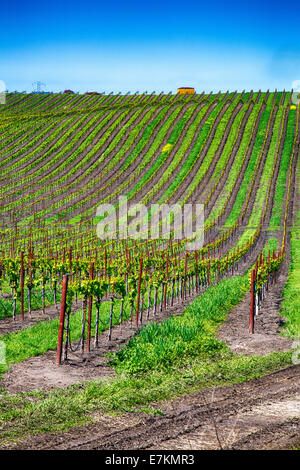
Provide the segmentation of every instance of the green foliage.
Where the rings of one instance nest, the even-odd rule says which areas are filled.
[[[179,361],[193,357],[212,357],[220,355],[228,349],[222,343],[214,338],[216,327],[224,320],[226,315],[233,306],[237,304],[246,290],[245,278],[234,278],[221,281],[218,285],[207,290],[201,297],[196,299],[186,310],[184,314],[178,317],[173,317],[159,324],[155,323],[148,325],[140,331],[139,335],[131,340],[126,348],[117,353],[112,363],[119,371],[126,371],[132,373],[138,373],[159,368],[170,368]]]

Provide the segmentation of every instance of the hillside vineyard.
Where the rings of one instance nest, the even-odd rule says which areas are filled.
[[[143,311],[155,313],[227,276],[233,275],[242,261],[248,269],[253,269],[257,289],[262,289],[279,270],[286,253],[287,230],[291,220],[291,205],[298,151],[299,127],[299,107],[291,106],[291,92],[253,92],[209,94],[118,94],[7,94],[6,105],[0,106],[1,141],[0,146],[0,212],[0,278],[3,286],[9,286],[13,293],[12,304],[3,295],[0,299],[1,317],[24,315],[32,310],[33,294],[39,296],[43,307],[61,301],[64,275],[68,274],[66,311],[70,314],[73,301],[83,298],[83,320],[87,314],[88,300],[95,303],[98,326],[100,306],[108,297],[114,306],[107,321],[111,329],[113,313],[119,321],[136,316],[137,325]],[[173,205],[202,204],[204,208],[204,241],[199,249],[188,249],[187,239],[161,235],[156,239],[124,237],[101,238],[96,234],[98,205],[111,204],[117,211],[120,197],[126,197],[128,204],[164,204]],[[269,231],[278,238],[277,250],[266,250]]]

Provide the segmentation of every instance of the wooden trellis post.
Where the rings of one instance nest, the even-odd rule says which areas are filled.
[[[90,352],[90,348],[91,330],[91,326],[92,308],[92,296],[90,296],[89,299],[89,304],[88,317],[88,321],[87,340],[87,351]],[[91,281],[93,278],[93,271],[94,265],[95,264],[91,263],[90,277]]]
[[[141,280],[142,274],[143,256],[143,254],[141,254],[140,262],[139,275],[138,288],[137,299],[137,303],[136,318],[135,321],[137,327],[138,325],[139,316],[140,298]]]
[[[20,282],[21,294],[21,319],[24,320],[24,254],[25,253],[21,252],[21,278]]]
[[[255,281],[255,270],[252,270],[251,273],[251,282],[250,301],[250,307],[249,326],[249,331],[252,335],[254,332],[254,311],[255,291],[255,285],[254,287]]]
[[[62,350],[63,339],[64,325],[66,306],[66,299],[68,284],[68,279],[69,275],[67,273],[63,278],[62,294],[61,305],[60,314],[59,327],[58,340],[56,358],[56,363],[57,365],[61,365]]]

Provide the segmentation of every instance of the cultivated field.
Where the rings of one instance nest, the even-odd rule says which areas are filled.
[[[252,92],[184,95],[164,94],[107,95],[101,94],[9,94],[0,109],[1,138],[0,143],[0,371],[1,449],[247,449],[300,447],[300,370],[298,354],[300,342],[299,259],[300,254],[299,181],[299,106],[291,106],[291,92]],[[191,245],[191,237],[179,236],[172,218],[155,219],[156,238],[149,233],[152,204],[184,210],[189,205],[204,208],[203,245]],[[142,220],[134,210],[126,214],[128,237],[121,231],[121,201],[126,198],[127,206],[148,208]],[[119,216],[117,225],[106,218],[109,211]],[[190,225],[195,228],[197,221],[196,213]]]

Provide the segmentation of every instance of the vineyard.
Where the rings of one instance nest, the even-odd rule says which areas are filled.
[[[159,395],[159,399],[180,395],[192,384],[195,390],[211,385],[239,382],[292,365],[292,342],[300,336],[298,277],[299,263],[297,216],[298,204],[299,106],[292,106],[292,92],[252,92],[201,94],[104,94],[94,93],[8,94],[5,105],[0,106],[1,139],[0,144],[0,339],[6,358],[0,364],[3,410],[11,417],[12,410],[11,398],[10,394],[57,389],[81,382],[109,377],[121,382],[120,373],[134,380],[140,374],[144,375],[144,397],[135,406],[149,406],[158,399],[147,381],[157,373],[179,374],[178,387]],[[164,220],[157,219],[156,237],[122,236],[117,226],[110,227],[114,237],[100,237],[97,228],[103,218],[97,210],[100,205],[111,207],[119,214],[123,197],[130,204],[184,207],[199,204],[204,208],[203,244],[191,250],[190,237],[179,237],[174,230],[164,232]],[[231,372],[241,358],[226,345],[228,337],[218,338],[218,329],[226,324],[227,316],[231,336],[249,346],[248,355],[243,356],[244,378]],[[96,394],[95,403],[101,398],[100,410],[114,411],[115,389],[104,384]],[[185,381],[189,370],[197,364],[207,364],[195,383]],[[131,213],[130,220],[132,233],[141,235],[143,229]],[[121,411],[129,411],[129,391],[124,399],[116,395]],[[58,418],[44,430],[63,430],[63,418]],[[283,304],[286,314],[285,319],[279,314],[283,291],[291,297]],[[266,323],[275,310],[275,327]],[[3,427],[3,439],[10,439],[9,428]],[[285,337],[280,336],[279,328],[285,322]],[[240,311],[241,327],[233,315]],[[266,336],[274,341],[269,351]],[[265,334],[259,345],[255,341]],[[144,221],[150,219],[150,209]]]

